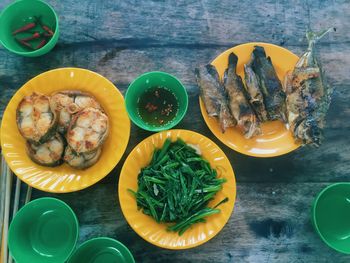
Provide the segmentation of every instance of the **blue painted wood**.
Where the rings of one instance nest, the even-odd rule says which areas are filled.
[[[333,251],[324,245],[312,229],[309,217],[312,200],[321,189],[332,182],[350,180],[350,143],[348,133],[350,126],[349,102],[350,98],[350,76],[349,72],[350,58],[350,9],[348,1],[312,0],[282,1],[232,1],[228,0],[214,1],[129,0],[123,1],[97,1],[49,0],[59,15],[62,32],[58,44],[52,52],[40,58],[24,58],[11,54],[0,47],[0,109],[2,113],[10,98],[19,87],[31,78],[49,69],[71,66],[91,69],[107,77],[124,93],[129,83],[141,73],[153,70],[163,70],[175,75],[185,84],[190,96],[189,113],[177,127],[198,131],[212,139],[224,150],[233,165],[237,177],[238,196],[234,214],[220,234],[209,242],[197,248],[184,251],[173,251],[157,248],[145,242],[126,223],[116,198],[118,178],[121,166],[127,155],[136,144],[151,134],[133,126],[129,145],[122,160],[110,175],[94,186],[80,192],[60,195],[53,195],[34,190],[33,198],[44,196],[55,196],[67,202],[77,213],[81,227],[80,243],[95,236],[109,236],[120,240],[130,248],[138,262],[330,262],[350,262],[350,257]],[[326,37],[317,47],[329,82],[336,88],[327,120],[325,143],[318,149],[303,148],[282,157],[263,159],[246,157],[231,150],[215,139],[204,123],[199,111],[198,92],[193,73],[196,66],[207,63],[229,47],[251,41],[262,41],[281,45],[300,55],[306,47],[305,30],[310,26],[316,30],[332,26],[337,27],[337,32]],[[12,1],[4,0],[0,4],[0,10]]]

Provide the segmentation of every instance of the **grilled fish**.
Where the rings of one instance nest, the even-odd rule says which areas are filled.
[[[265,107],[262,93],[259,86],[259,82],[257,77],[255,73],[252,68],[252,62],[254,58],[253,53],[251,59],[247,64],[244,65],[245,79],[246,88],[248,95],[248,99],[260,122],[263,122],[268,120],[267,113]]]
[[[229,108],[232,114],[237,121],[237,126],[243,133],[246,138],[251,138],[251,137],[260,133],[260,129],[258,121],[255,114],[247,100],[246,95],[246,91],[244,85],[240,76],[236,74],[236,69],[238,58],[234,53],[230,53],[228,61],[228,67],[224,74],[224,87],[226,92],[227,92],[229,104]]]
[[[322,137],[322,131],[324,127],[325,117],[328,110],[333,89],[324,82],[323,73],[315,55],[315,43],[334,28],[331,28],[320,33],[308,32],[306,35],[308,42],[308,49],[300,58],[296,64],[294,70],[286,75],[284,87],[287,97],[286,101],[288,116],[288,121],[290,129],[293,133],[296,140],[301,142],[304,144],[312,144],[318,147],[321,143]]]
[[[50,105],[52,110],[56,112],[58,120],[58,130],[61,134],[65,134],[67,130],[73,115],[83,109],[90,107],[101,109],[101,105],[97,101],[92,95],[76,90],[67,90],[61,91],[55,93],[51,96]]]
[[[98,160],[100,156],[102,151],[100,146],[97,150],[96,150],[90,153],[83,153],[79,154],[73,151],[71,147],[67,146],[65,150],[64,157],[64,161],[69,165],[74,168],[79,169],[85,169],[90,167],[95,164]]]
[[[37,144],[27,141],[27,152],[30,158],[36,163],[40,165],[53,167],[61,164],[65,145],[65,143],[62,137],[59,133],[57,133],[43,144]]]
[[[107,137],[109,130],[109,121],[107,115],[101,110],[89,107],[79,112],[74,115],[68,129],[66,137],[68,143],[72,150],[78,153],[89,153],[94,151],[101,146]]]
[[[256,74],[258,78],[261,91],[263,95],[265,108],[266,108],[268,120],[277,120],[286,121],[286,112],[285,99],[286,97],[283,91],[281,83],[277,76],[270,57],[266,57],[266,54],[264,48],[260,46],[255,46],[253,53],[252,68]]]
[[[200,89],[200,96],[205,106],[207,112],[210,117],[214,117],[218,118],[222,132],[225,132],[226,129],[235,125],[236,123],[235,119],[232,116],[227,105],[226,95],[224,89],[224,88],[220,82],[219,76],[214,66],[210,65],[206,65],[195,69],[195,74],[198,85]]]
[[[57,118],[55,112],[51,110],[50,105],[50,97],[45,95],[33,92],[30,96],[24,97],[19,104],[17,108],[16,116],[17,124],[19,130],[21,134],[24,138],[32,143],[40,144],[45,142],[51,137],[55,134],[56,130]]]

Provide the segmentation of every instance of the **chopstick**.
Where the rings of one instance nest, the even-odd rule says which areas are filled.
[[[25,200],[25,204],[27,204],[31,199],[32,189],[33,188],[28,185],[28,187]]]
[[[21,186],[21,181],[18,176],[16,180],[15,197],[13,208],[12,219],[13,219],[18,210],[20,194]],[[8,258],[8,263],[12,263],[13,260],[10,254]]]
[[[0,217],[1,221],[0,230],[0,252],[1,250],[0,259],[0,263],[12,263],[13,261],[12,257],[8,254],[8,238],[9,218],[11,202],[12,176],[13,178],[12,172],[6,162],[2,155],[1,161],[1,165],[0,190],[1,190],[0,195],[1,199],[0,206]],[[13,219],[18,210],[21,193],[21,180],[17,177],[16,181],[15,194],[13,204],[13,210],[12,219]],[[25,200],[25,205],[29,202],[31,198],[32,188],[28,186],[26,195]]]
[[[21,186],[21,181],[17,176],[16,182],[15,195],[15,199],[13,209],[12,219],[13,218],[15,214],[16,214],[18,210],[20,194]]]
[[[1,262],[5,263],[7,262],[8,252],[8,246],[7,244],[9,220],[10,201],[11,195],[12,177],[12,173],[10,169],[6,163],[6,187],[5,206],[4,218],[3,231],[3,245],[4,249],[3,254],[3,261]]]
[[[6,171],[5,160],[3,156],[2,155],[1,161],[0,186],[0,245],[2,244],[3,232],[4,215],[5,201],[6,182]],[[1,250],[1,245],[0,248]]]

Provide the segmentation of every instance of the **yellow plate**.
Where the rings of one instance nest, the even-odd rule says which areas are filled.
[[[49,192],[62,193],[75,191],[83,189],[94,184],[106,176],[116,165],[125,151],[129,139],[130,131],[130,122],[125,108],[123,96],[115,86],[109,80],[98,74],[88,70],[76,68],[62,68],[49,71],[39,75],[29,81],[20,88],[12,98],[7,107],[4,113],[2,122],[1,137],[2,149],[6,160],[12,171],[23,181],[29,185],[40,190]],[[109,117],[110,123],[110,132],[106,141],[103,146],[102,154],[98,162],[91,167],[85,170],[80,170],[74,169],[65,164],[57,167],[46,167],[38,165],[31,161],[26,152],[25,141],[19,133],[16,122],[16,109],[21,99],[35,91],[45,94],[50,94],[57,91],[67,89],[75,89],[87,92],[96,97],[105,110]]]
[[[300,145],[295,142],[292,134],[281,121],[277,121],[267,122],[262,124],[262,134],[247,140],[237,128],[230,128],[224,133],[221,132],[218,121],[216,119],[209,117],[203,103],[200,98],[200,107],[202,115],[207,125],[214,135],[224,144],[236,151],[250,156],[261,157],[272,157],[282,155],[297,149]],[[231,52],[234,52],[238,57],[237,73],[244,79],[244,66],[249,60],[255,45],[264,46],[267,56],[271,57],[274,67],[279,78],[282,82],[287,71],[292,70],[299,58],[294,54],[288,50],[272,44],[254,42],[252,43],[242,44],[227,50],[214,59],[211,64],[215,66],[221,78],[222,78],[228,62],[228,57]]]
[[[119,195],[119,199],[122,211],[129,225],[145,240],[157,246],[169,249],[186,249],[198,246],[206,242],[215,236],[224,226],[230,217],[233,210],[236,194],[236,184],[233,171],[229,161],[222,150],[213,142],[201,134],[186,130],[170,130],[155,134],[147,138],[137,145],[129,155],[124,164],[120,175],[118,191]],[[153,154],[154,148],[161,148],[166,138],[170,138],[174,142],[178,137],[190,144],[198,145],[204,158],[209,161],[213,168],[217,167],[222,171],[226,171],[221,174],[228,180],[223,185],[223,189],[215,195],[215,199],[210,202],[208,206],[213,206],[224,198],[228,196],[229,202],[223,204],[218,208],[222,211],[218,214],[207,217],[207,222],[195,224],[181,236],[176,233],[166,231],[166,224],[159,224],[152,218],[144,214],[137,209],[136,200],[126,189],[137,190],[137,179],[141,168],[147,166],[151,160]]]

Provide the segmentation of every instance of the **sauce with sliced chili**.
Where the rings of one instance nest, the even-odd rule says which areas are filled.
[[[179,104],[175,94],[166,88],[161,86],[157,86],[149,89],[142,94],[138,100],[138,113],[142,120],[149,125],[156,126],[162,126],[169,123],[174,119],[178,112]]]

